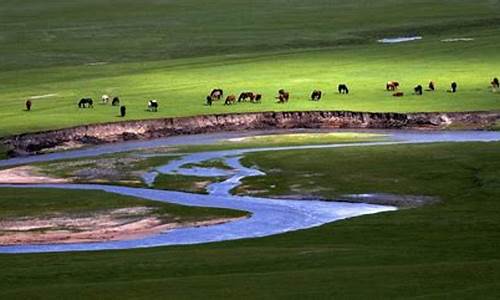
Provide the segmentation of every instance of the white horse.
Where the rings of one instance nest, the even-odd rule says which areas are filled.
[[[102,95],[102,102],[103,104],[107,104],[109,101],[110,97],[107,95]]]

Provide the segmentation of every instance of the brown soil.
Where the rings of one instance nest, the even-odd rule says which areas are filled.
[[[193,222],[164,222],[160,218],[152,216],[140,216],[151,211],[151,208],[143,207],[135,207],[114,210],[83,217],[64,216],[60,216],[49,218],[29,218],[6,220],[0,221],[0,245],[46,244],[52,244],[73,243],[107,241],[118,240],[127,240],[172,230],[177,228],[206,226],[220,224],[235,220],[240,218],[234,218],[216,219]]]
[[[59,178],[54,178],[47,176],[38,174],[38,169],[34,167],[28,166],[23,166],[4,170],[0,170],[0,184],[30,184],[53,183],[63,183],[68,182],[68,180]]]

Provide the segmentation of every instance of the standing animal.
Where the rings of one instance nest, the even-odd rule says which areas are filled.
[[[211,106],[212,106],[213,99],[212,98],[209,94],[206,98],[206,105]]]
[[[32,106],[32,101],[29,99],[28,99],[25,104],[26,108],[26,111],[30,111]]]
[[[256,94],[255,97],[254,101],[252,102],[256,103],[260,103],[262,99],[262,94]]]
[[[320,100],[322,96],[322,92],[319,90],[314,90],[311,95],[311,100],[314,101],[318,101]]]
[[[93,108],[93,100],[90,98],[83,98],[79,101],[78,106],[80,108]]]
[[[434,81],[430,81],[428,85],[428,91],[435,91],[436,87],[435,83]]]
[[[231,105],[235,103],[236,101],[236,96],[234,95],[230,95],[226,97],[224,105]]]
[[[457,91],[458,86],[456,82],[452,82],[451,84],[451,88],[450,92],[452,93],[456,93]]]
[[[252,92],[242,92],[238,98],[238,102],[245,101],[248,99],[251,101],[253,101],[257,95]]]
[[[223,93],[224,94],[222,89],[213,89],[211,93],[210,92],[210,96],[214,102],[214,100],[219,100],[223,97]]]
[[[283,89],[280,89],[278,92],[279,96],[275,98],[278,99],[278,103],[287,103],[289,99],[289,92],[287,92]]]
[[[349,94],[349,90],[347,85],[345,84],[339,84],[338,86],[338,90],[339,94]]]
[[[403,97],[404,95],[404,93],[402,92],[397,92],[392,95],[395,97]]]
[[[500,88],[500,84],[499,79],[495,77],[491,82],[491,85],[493,89],[497,89]]]
[[[422,95],[423,93],[423,89],[422,85],[417,85],[414,89],[414,93],[417,95]]]
[[[103,104],[107,104],[109,101],[110,97],[107,95],[102,95],[101,99]]]
[[[386,86],[386,90],[389,91],[394,91],[398,89],[400,85],[399,82],[395,81],[391,81],[387,82]]]
[[[148,110],[151,112],[157,112],[158,110],[159,105],[158,101],[153,99],[154,100],[149,100],[148,103]]]
[[[120,105],[120,101],[119,97],[114,97],[112,101],[112,106],[118,106]]]
[[[120,109],[120,115],[121,117],[125,117],[126,115],[126,106],[121,106]]]

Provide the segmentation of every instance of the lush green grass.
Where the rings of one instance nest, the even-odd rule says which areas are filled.
[[[159,217],[166,221],[186,222],[210,219],[224,217],[236,217],[245,214],[241,212],[219,209],[196,208],[164,203],[124,196],[98,191],[85,191],[71,190],[65,191],[54,189],[30,189],[0,188],[0,219],[32,217],[40,218],[57,215],[89,215],[114,209],[138,207],[146,207],[155,208],[150,213]]]
[[[98,100],[101,94],[120,95],[128,108],[127,119],[135,119],[215,113],[279,110],[309,110],[328,109],[374,111],[438,111],[499,110],[500,96],[488,90],[489,79],[498,75],[497,45],[500,41],[498,26],[500,5],[490,0],[475,1],[453,0],[438,2],[422,0],[400,1],[384,0],[369,4],[362,0],[346,1],[259,1],[249,2],[224,0],[208,4],[199,0],[179,1],[151,0],[138,4],[129,0],[116,0],[109,2],[80,0],[68,2],[27,0],[22,2],[6,1],[1,3],[0,50],[0,118],[0,136],[24,132],[98,122],[119,121],[117,108],[99,105],[93,110],[77,110],[76,101],[83,96],[91,96]],[[203,106],[205,96],[213,87],[222,87],[229,94],[251,89],[264,94],[263,104],[248,104],[226,107],[219,103],[212,107]],[[385,82],[394,79],[399,80],[408,94],[414,85],[435,79],[440,91],[423,97],[411,96],[396,100],[383,90]],[[424,41],[398,45],[382,45],[375,43],[378,37],[424,34]],[[288,105],[275,104],[274,96],[279,88],[289,89],[292,99]],[[22,112],[26,97],[47,94],[58,95],[34,100],[33,112]],[[160,102],[160,113],[146,113],[146,100],[156,97]],[[347,97],[337,95],[334,90],[338,82],[348,83],[353,93]],[[324,99],[318,103],[307,100],[312,88],[326,91]],[[472,36],[476,41],[460,43],[441,43],[441,38]],[[452,80],[459,82],[459,93],[453,96],[444,91]],[[110,63],[106,65],[87,65],[102,61]]]
[[[159,174],[156,179],[153,185],[154,189],[163,189],[168,190],[188,192],[195,193],[207,194],[206,188],[209,184],[222,181],[225,179],[221,177],[211,177],[189,176],[169,174]]]
[[[327,161],[331,168],[332,181],[327,183],[348,192],[379,191],[438,195],[443,201],[435,205],[347,220],[307,230],[271,237],[198,246],[146,249],[126,251],[57,254],[0,256],[0,294],[2,298],[59,298],[63,297],[80,298],[151,298],[159,297],[180,298],[314,298],[385,299],[390,298],[457,299],[496,299],[500,293],[500,225],[499,221],[500,201],[500,160],[499,143],[473,143],[469,144],[444,144],[331,150]],[[351,175],[357,170],[358,176],[344,188],[342,174]],[[282,152],[280,157],[288,155],[298,162],[305,160],[290,152]],[[308,158],[318,157],[323,150],[306,152]],[[261,165],[278,164],[282,160],[272,161],[262,160]]]

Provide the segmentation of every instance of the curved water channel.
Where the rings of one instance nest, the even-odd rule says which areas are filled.
[[[0,253],[30,253],[126,249],[173,245],[186,245],[266,236],[318,226],[339,220],[369,214],[396,210],[396,207],[358,203],[332,202],[310,200],[306,201],[268,199],[264,198],[232,196],[229,191],[238,185],[244,177],[264,175],[261,171],[241,165],[239,160],[244,154],[252,152],[349,147],[363,147],[381,145],[408,144],[443,142],[483,142],[500,141],[500,132],[457,131],[453,132],[383,131],[369,131],[367,132],[387,134],[387,141],[343,144],[292,146],[205,152],[189,154],[164,166],[160,166],[145,177],[152,181],[158,173],[206,176],[227,176],[228,180],[208,186],[208,195],[149,189],[87,184],[0,185],[0,187],[72,189],[81,190],[100,190],[112,193],[177,204],[192,206],[234,209],[250,212],[251,217],[223,224],[203,227],[182,228],[133,240],[64,244],[1,246]],[[270,131],[260,132],[228,133],[183,137],[116,144],[58,153],[0,161],[0,167],[63,159],[87,157],[134,150],[188,144],[207,144],[230,138],[268,134]],[[182,168],[186,164],[203,162],[212,159],[222,159],[232,170],[227,170],[208,168]]]

